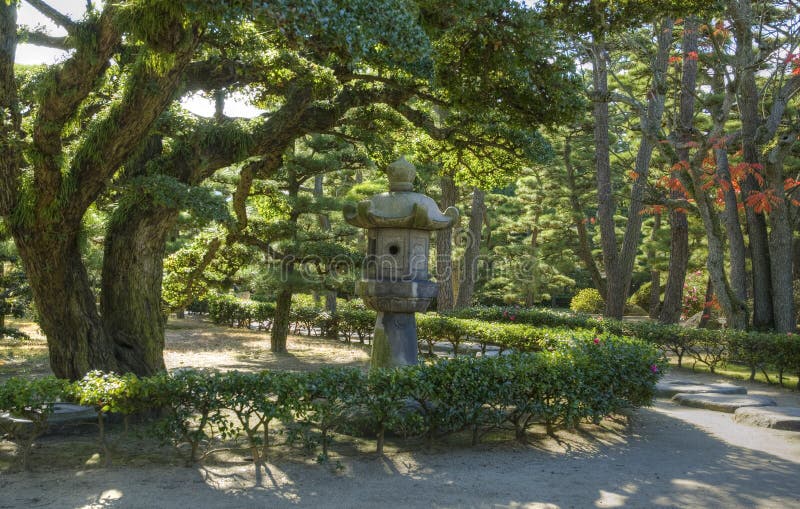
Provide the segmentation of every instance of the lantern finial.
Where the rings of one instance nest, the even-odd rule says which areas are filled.
[[[413,183],[416,177],[416,170],[413,164],[407,161],[403,155],[399,159],[392,163],[387,168],[387,175],[390,183],[389,187],[390,191],[397,192],[408,192],[413,190]]]

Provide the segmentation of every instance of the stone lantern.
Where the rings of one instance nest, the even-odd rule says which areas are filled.
[[[362,297],[366,306],[378,312],[374,334],[371,361],[372,367],[386,367],[416,364],[418,347],[415,313],[426,311],[432,299],[437,295],[438,285],[428,279],[428,262],[431,231],[451,227],[458,218],[460,212],[453,206],[442,213],[432,198],[412,191],[416,172],[415,167],[402,157],[387,167],[389,192],[376,195],[356,205],[348,204],[343,209],[345,220],[352,225],[367,229],[368,244],[362,279],[356,283],[356,294]]]

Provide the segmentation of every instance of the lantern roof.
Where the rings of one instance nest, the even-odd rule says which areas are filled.
[[[378,194],[356,204],[345,204],[343,211],[345,220],[352,225],[364,228],[403,228],[425,230],[436,230],[448,228],[457,221],[460,212],[454,207],[449,207],[442,213],[434,200],[426,195],[412,191],[416,172],[416,168],[403,157],[388,166],[387,173],[389,180],[389,192]]]

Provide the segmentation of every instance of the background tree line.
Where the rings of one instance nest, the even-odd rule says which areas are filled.
[[[89,7],[82,20],[67,17],[45,1],[26,1],[68,33],[65,38],[16,23],[17,3],[1,4],[0,117],[0,201],[7,268],[23,275],[49,345],[54,374],[74,380],[93,368],[149,375],[162,370],[166,313],[184,311],[209,293],[240,289],[276,303],[271,349],[285,352],[292,295],[309,292],[335,308],[336,296],[350,297],[356,272],[345,269],[363,253],[363,234],[343,223],[340,212],[344,200],[357,200],[386,189],[382,168],[400,154],[410,155],[419,168],[418,189],[437,197],[442,208],[455,204],[468,213],[455,229],[437,234],[436,265],[441,284],[437,304],[440,311],[479,303],[532,305],[571,295],[578,288],[593,286],[604,296],[606,316],[621,317],[632,289],[650,281],[650,314],[669,324],[680,319],[686,274],[701,269],[707,278],[705,301],[718,305],[729,326],[795,330],[793,294],[797,174],[798,11],[790,2],[672,2],[655,7],[635,2],[550,2],[533,8],[508,0],[437,2],[386,1],[175,2],[134,0]],[[15,48],[21,41],[70,51],[61,63],[45,66],[14,65]],[[200,92],[216,104],[214,116],[202,117],[183,109],[180,99]],[[225,103],[242,95],[264,112],[252,119],[225,116]]]

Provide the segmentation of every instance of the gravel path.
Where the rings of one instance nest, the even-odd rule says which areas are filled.
[[[679,406],[661,399],[653,407],[632,412],[629,427],[609,425],[572,433],[560,433],[558,440],[543,438],[526,445],[506,442],[473,448],[455,447],[428,452],[418,449],[394,452],[381,459],[370,453],[335,457],[330,464],[317,465],[311,460],[282,460],[270,465],[259,485],[251,464],[237,463],[201,469],[145,465],[29,473],[0,474],[0,508],[23,507],[218,508],[285,507],[615,507],[800,508],[800,433],[750,427],[734,423],[731,415]],[[752,384],[750,393],[768,395],[783,404],[800,406],[800,393]],[[668,377],[713,383],[720,378],[680,371]]]

